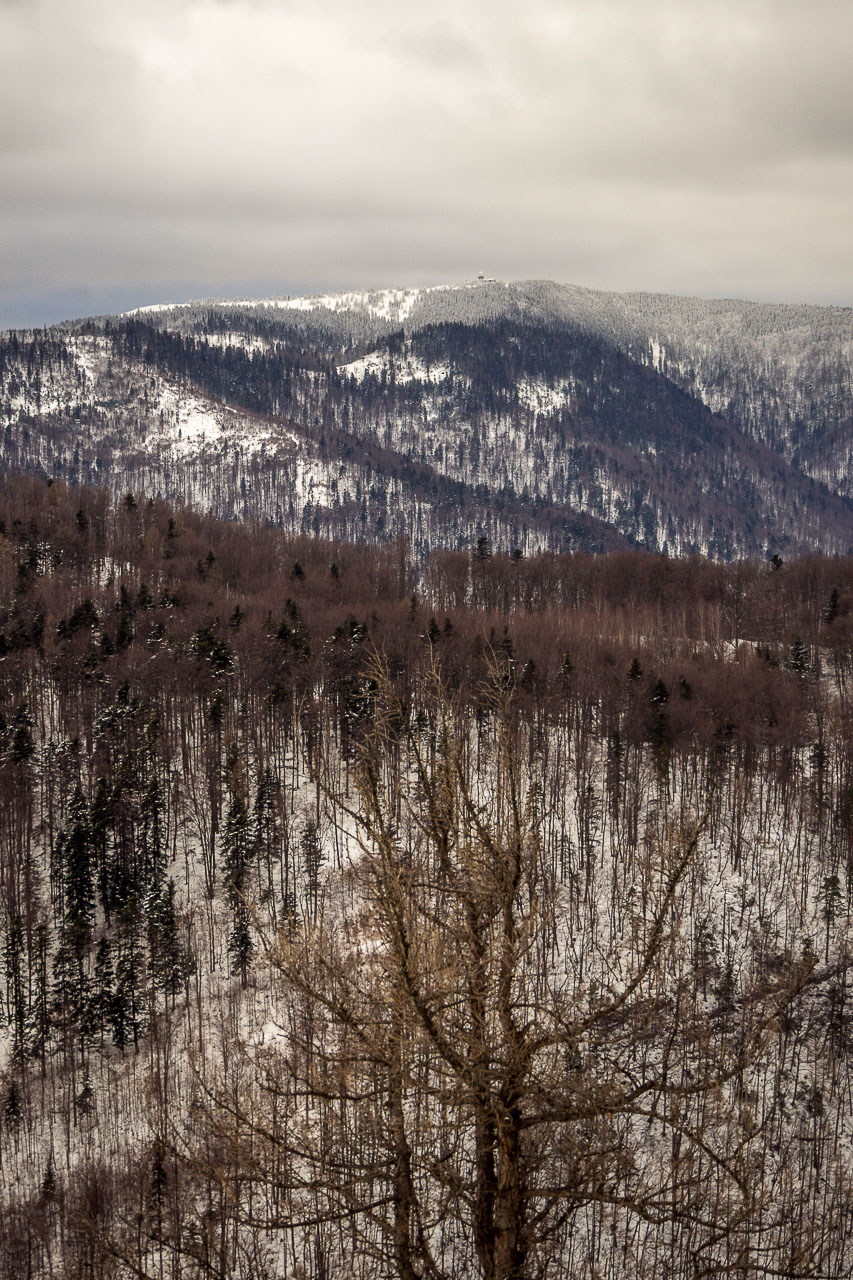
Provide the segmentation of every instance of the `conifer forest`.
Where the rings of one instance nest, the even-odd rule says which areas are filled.
[[[502,549],[483,534],[466,549],[415,553],[402,535],[370,546],[288,531],[267,520],[228,522],[144,495],[7,472],[0,499],[0,1280],[280,1280],[515,1280],[849,1276],[853,1262],[853,559],[814,555],[713,561],[621,547],[600,555]]]

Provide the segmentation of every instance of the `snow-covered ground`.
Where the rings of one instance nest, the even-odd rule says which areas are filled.
[[[393,372],[394,379],[399,383],[420,382],[431,384],[441,383],[453,375],[452,367],[446,363],[437,363],[429,366],[421,359],[410,354],[400,358],[391,358],[384,352],[375,352],[338,367],[338,372],[346,376],[350,376],[360,383],[368,374],[380,378],[383,372],[388,376]],[[457,376],[457,383],[462,384],[467,381]]]

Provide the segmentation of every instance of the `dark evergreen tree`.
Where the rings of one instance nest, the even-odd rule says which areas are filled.
[[[64,921],[67,942],[81,955],[89,942],[94,916],[95,901],[93,883],[92,834],[88,807],[82,791],[78,786],[71,803],[69,819],[60,837],[61,861],[63,867]]]
[[[97,894],[100,900],[108,928],[111,924],[111,919],[115,904],[111,874],[110,837],[114,821],[114,800],[112,789],[104,776],[97,779],[89,816],[91,844]]]
[[[833,587],[832,591],[823,611],[823,620],[828,624],[832,624],[839,615],[840,601],[840,594],[837,587]]]
[[[46,1199],[50,1200],[55,1195],[57,1188],[57,1181],[53,1151],[50,1152],[40,1186],[41,1195]]]
[[[810,672],[812,668],[810,648],[797,635],[790,644],[788,664],[789,668],[798,675],[804,675]]]
[[[234,976],[240,976],[241,985],[245,987],[254,949],[254,944],[252,939],[248,909],[244,901],[238,899],[232,908],[233,920],[229,943],[229,954],[231,958],[231,971]]]
[[[302,865],[310,908],[315,914],[317,910],[320,879],[320,872],[323,860],[323,854],[317,822],[313,819],[307,819],[304,824],[300,842]]]
[[[234,792],[230,802],[222,837],[222,861],[225,874],[227,891],[232,904],[243,896],[246,886],[247,873],[254,848],[252,826],[245,801],[239,792]]]
[[[157,776],[151,776],[146,786],[142,772],[154,769],[150,751],[139,755],[140,774],[138,784],[143,790],[140,808],[140,819],[139,848],[141,860],[139,881],[135,887],[136,892],[140,893],[161,876],[164,851],[164,808],[161,788]]]
[[[23,1098],[17,1075],[12,1075],[9,1081],[3,1106],[3,1118],[7,1125],[14,1127],[19,1123],[23,1110]]]
[[[262,900],[274,904],[274,887],[273,874],[274,860],[280,852],[280,834],[275,805],[276,781],[272,771],[268,766],[263,772],[258,783],[252,810],[253,844],[253,857],[257,864],[266,870],[266,883],[262,892]],[[286,895],[289,885],[289,867],[285,853],[285,866],[283,870]]]
[[[115,644],[116,651],[120,653],[127,649],[134,639],[134,630],[133,621],[135,609],[126,586],[122,584],[120,588],[120,598],[116,610],[118,614],[118,624],[116,633]]]
[[[6,1003],[9,1014],[9,1021],[13,1032],[12,1051],[15,1058],[19,1060],[24,1056],[25,1042],[25,1030],[29,1013],[24,972],[25,954],[23,923],[20,916],[15,916],[10,923],[3,951],[6,982]]]
[[[34,753],[33,728],[33,721],[26,704],[21,703],[12,722],[12,734],[9,752],[10,759],[15,763],[19,764],[32,758]]]
[[[44,1069],[46,1049],[51,1034],[51,1002],[48,981],[49,933],[47,924],[40,920],[34,931],[33,944],[33,965],[32,998],[28,1031],[28,1051],[32,1056],[41,1058]]]
[[[77,938],[70,940],[65,930],[61,936],[53,960],[52,1012],[55,1024],[63,1031],[67,1047],[76,1035],[85,1036],[88,1026],[87,1016],[89,1011],[90,987],[83,950],[79,947]]]
[[[112,944],[105,934],[100,938],[96,949],[91,1002],[91,1022],[93,1029],[98,1035],[100,1043],[103,1044],[105,1032],[112,1026],[113,1011],[115,996],[114,985],[115,977],[112,956]]]
[[[227,892],[232,912],[232,928],[229,940],[229,953],[231,957],[233,974],[240,976],[242,984],[246,984],[253,949],[246,895],[249,864],[257,845],[247,806],[241,794],[236,789],[231,798],[222,839],[222,855]]]
[[[115,964],[115,992],[112,1010],[112,1023],[114,1043],[123,1050],[131,1042],[137,1051],[140,1037],[144,1032],[146,1025],[144,991],[144,959],[139,908],[135,898],[131,897],[125,902],[118,916],[116,946],[117,956]]]
[[[173,878],[164,879],[159,876],[146,901],[146,910],[149,951],[149,972],[154,988],[173,999],[181,988],[187,968],[184,949],[181,943],[176,911],[176,887]]]

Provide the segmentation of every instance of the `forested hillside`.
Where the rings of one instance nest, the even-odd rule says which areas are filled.
[[[372,546],[291,534],[262,522],[228,523],[145,496],[10,474],[0,493],[0,1277],[312,1277],[439,1277],[847,1276],[853,1261],[850,938],[853,879],[853,560],[825,556],[715,564],[621,549],[607,555],[502,552],[483,532],[470,549],[421,552],[402,537]],[[483,352],[466,334],[426,330],[420,357],[435,370],[449,340],[472,381]],[[151,333],[134,322],[116,333],[114,351],[138,341],[141,368]],[[155,367],[185,359],[188,345],[165,337]],[[60,348],[44,358],[72,378]],[[224,368],[209,357],[209,391]]]
[[[853,498],[849,492],[853,322],[848,311],[605,294],[536,282],[233,304],[217,302],[168,307],[0,338],[1,466],[166,498],[224,518],[267,520],[285,530],[381,544],[406,535],[419,557],[436,548],[471,549],[482,536],[502,550],[603,551],[636,545],[673,555],[702,554],[716,560],[808,553],[847,554],[853,544]]]

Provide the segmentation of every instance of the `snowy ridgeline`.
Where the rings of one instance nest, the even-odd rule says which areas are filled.
[[[396,955],[388,903],[427,932],[412,934],[411,981],[424,983],[436,1035],[406,1023],[412,1056],[399,1081],[402,1125],[430,1250],[443,1275],[478,1274],[469,1187],[477,1132],[465,1069],[455,1078],[451,1051],[434,1053],[439,1036],[456,1033],[464,1050],[474,1044],[464,946],[464,894],[494,894],[494,858],[523,830],[510,981],[514,1019],[560,1029],[558,1053],[546,1042],[528,1064],[519,1109],[536,1111],[544,1089],[573,1099],[570,1120],[524,1137],[533,1181],[539,1180],[544,1275],[641,1276],[665,1259],[672,1275],[688,1275],[691,1259],[726,1267],[760,1243],[769,1266],[788,1256],[804,1213],[812,1225],[797,1245],[825,1276],[849,1275],[853,1246],[849,1170],[853,1129],[847,959],[851,932],[849,866],[841,865],[845,744],[839,739],[823,757],[791,750],[783,759],[731,750],[662,763],[573,717],[545,731],[519,730],[509,773],[498,721],[487,717],[458,732],[455,754],[443,755],[433,711],[413,716],[411,738],[386,758],[373,811],[352,754],[331,730],[308,722],[264,742],[262,758],[248,736],[230,746],[200,721],[184,725],[179,764],[157,779],[147,836],[157,864],[142,902],[109,923],[98,904],[83,969],[65,978],[53,939],[43,969],[72,992],[21,1076],[12,1052],[38,1030],[39,972],[17,973],[6,943],[6,1112],[0,1134],[0,1195],[7,1214],[47,1212],[47,1239],[58,1229],[58,1200],[78,1212],[99,1168],[110,1198],[97,1227],[128,1274],[169,1275],[174,1258],[189,1266],[205,1239],[224,1275],[374,1275],[375,1257],[387,1254],[386,1211],[394,1192],[381,1122],[389,1087],[376,1038],[395,1034],[386,1000]],[[484,1032],[498,1082],[507,1047],[496,1001],[502,961],[500,917],[479,898],[486,960]],[[44,743],[34,759],[33,813],[50,814],[74,775],[74,752]],[[448,820],[460,838],[444,865],[424,826],[430,785],[455,788],[459,807]],[[57,870],[57,848],[36,837],[29,869],[47,912],[72,891]],[[139,709],[125,703],[103,719],[100,734],[135,734]],[[569,1179],[573,1195],[547,1211],[549,1179]],[[74,848],[75,799],[65,800],[66,851]],[[671,1180],[690,1209],[670,1222]],[[393,823],[393,842],[384,846],[376,812]],[[449,759],[461,767],[455,784],[441,770]],[[212,778],[227,782],[211,811]],[[61,699],[55,700],[53,739],[61,730]],[[611,1002],[615,1011],[596,1026],[596,1012]],[[393,848],[393,888],[382,880]]]

